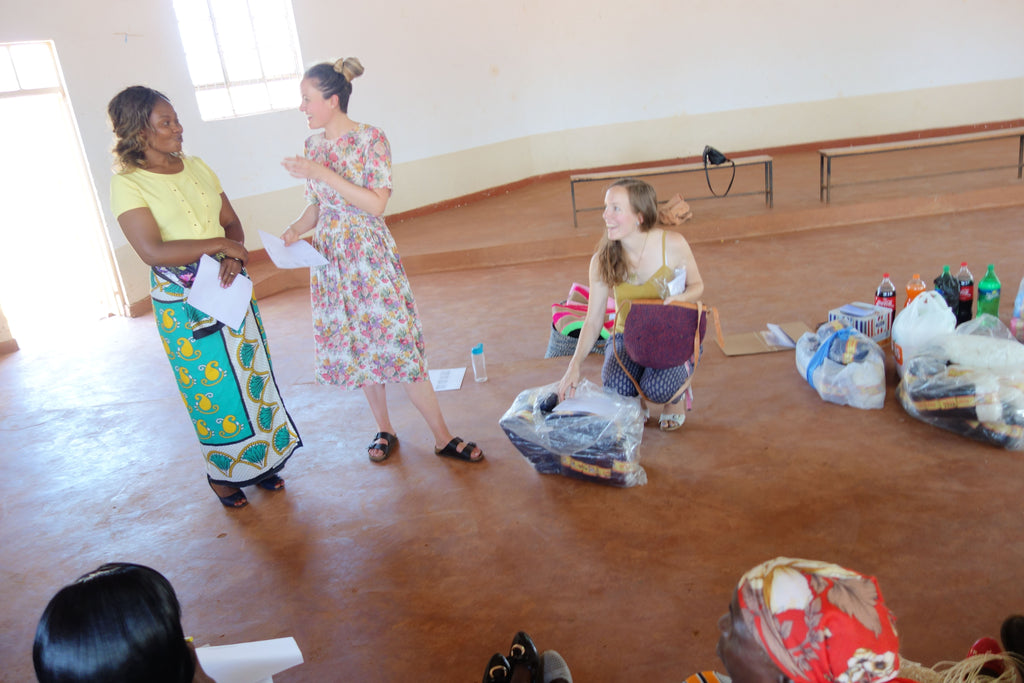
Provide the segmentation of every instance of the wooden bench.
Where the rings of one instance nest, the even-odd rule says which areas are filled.
[[[850,157],[953,145],[1007,138],[1019,138],[1017,165],[1011,165],[938,172],[924,175],[903,176],[874,180],[844,183],[843,186],[895,180],[908,180],[963,173],[1017,168],[1017,178],[1021,178],[1024,167],[1024,128],[1006,128],[974,133],[873,144],[819,149],[819,200],[830,204],[832,188],[839,186],[832,182],[832,163],[835,158]]]
[[[647,168],[626,169],[614,171],[571,175],[570,180],[574,227],[578,227],[578,212],[603,210],[603,206],[597,207],[577,207],[576,198],[576,185],[580,183],[602,181],[606,182],[625,177],[641,177],[698,172],[703,172],[705,168],[703,162]],[[764,169],[764,190],[744,192],[731,192],[727,196],[732,197],[750,195],[764,195],[766,204],[769,208],[773,208],[773,161],[771,156],[759,155],[732,159],[737,169],[742,167],[762,165]],[[731,172],[731,164],[722,164],[718,166],[708,166],[709,172],[724,170]],[[687,202],[698,200],[720,198],[713,195],[685,198]]]

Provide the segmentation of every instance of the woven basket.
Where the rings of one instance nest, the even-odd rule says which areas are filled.
[[[548,345],[544,357],[549,358],[563,356],[570,356],[575,352],[578,340],[576,338],[560,334],[552,324]],[[606,340],[600,337],[589,353],[604,353]]]

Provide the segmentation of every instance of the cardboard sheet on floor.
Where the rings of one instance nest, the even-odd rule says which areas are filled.
[[[724,335],[719,344],[726,356],[748,355],[781,351],[793,350],[794,346],[776,344],[772,339],[771,329],[759,331],[728,335]],[[804,322],[787,322],[776,325],[795,343],[806,332],[812,331]]]

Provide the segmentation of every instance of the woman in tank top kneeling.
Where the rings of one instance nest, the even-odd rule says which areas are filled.
[[[704,286],[690,246],[680,233],[657,228],[658,206],[655,190],[647,182],[633,178],[624,178],[613,183],[606,192],[603,216],[607,231],[589,265],[589,305],[584,325],[580,332],[575,352],[559,385],[559,400],[573,396],[581,377],[581,366],[597,339],[604,322],[605,304],[610,294],[614,297],[618,314],[612,342],[607,345],[602,374],[603,385],[625,396],[638,396],[631,376],[650,400],[646,407],[649,415],[659,415],[659,426],[664,431],[672,431],[682,426],[686,416],[681,404],[685,400],[689,403],[689,390],[667,405],[692,372],[692,363],[664,369],[646,368],[632,361],[623,347],[622,332],[631,301],[638,299],[661,299],[667,302],[700,300]],[[685,268],[685,290],[669,297],[667,286]],[[615,348],[625,368],[615,360]]]

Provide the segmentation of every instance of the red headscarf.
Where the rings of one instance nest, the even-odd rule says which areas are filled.
[[[753,568],[741,578],[738,588],[738,602],[745,623],[784,674],[797,683],[883,683],[897,677],[899,668],[898,639],[893,616],[885,605],[876,579],[829,563],[780,557]]]

